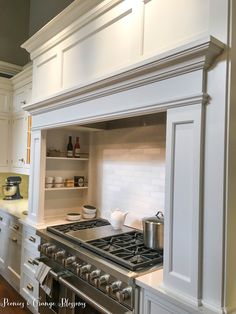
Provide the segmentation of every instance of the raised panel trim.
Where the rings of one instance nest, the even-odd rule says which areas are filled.
[[[164,273],[163,281],[166,288],[171,291],[177,290],[190,298],[194,304],[201,305],[201,286],[202,240],[201,236],[202,226],[202,185],[203,177],[202,173],[203,169],[203,155],[204,139],[203,135],[204,131],[204,105],[200,103],[192,106],[172,109],[167,111],[167,141],[166,154],[167,158],[166,163],[166,189],[165,212],[165,238]],[[191,171],[193,175],[192,208],[190,208],[192,217],[192,227],[185,236],[191,238],[192,249],[189,253],[190,272],[188,276],[174,270],[173,252],[173,248],[172,244],[174,232],[173,212],[175,199],[173,199],[175,188],[174,184],[175,180],[175,163],[175,128],[176,124],[184,124],[193,122],[193,142],[194,149],[191,166]],[[181,261],[181,253],[177,262]],[[182,248],[180,243],[180,248]]]
[[[114,7],[125,0],[108,0],[104,1],[100,4],[94,7],[93,0],[85,0],[87,2],[75,1],[59,14],[50,22],[40,30],[24,43],[21,47],[27,50],[31,55],[32,60],[46,51],[50,49],[87,24],[91,22]]]
[[[212,64],[215,59],[224,49],[224,45],[214,38],[210,36],[202,39],[161,54],[156,56],[139,62],[133,65],[91,81],[68,90],[58,93],[47,99],[39,100],[28,105],[23,106],[24,110],[28,111],[32,114],[45,112],[69,106],[94,99],[106,96],[163,80],[187,73],[202,69],[205,70]]]

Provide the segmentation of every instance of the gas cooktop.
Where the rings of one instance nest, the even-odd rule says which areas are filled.
[[[142,232],[138,231],[135,229],[124,226],[121,230],[114,230],[106,219],[93,219],[95,220],[77,222],[64,225],[60,225],[47,228],[47,231],[51,232],[63,238],[73,242],[91,251],[133,271],[156,265],[162,263],[163,259],[163,252],[150,249],[144,246],[143,236]]]

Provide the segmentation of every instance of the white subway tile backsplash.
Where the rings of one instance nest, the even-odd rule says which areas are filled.
[[[123,129],[100,132],[93,134],[93,152],[95,164],[93,164],[94,181],[92,184],[94,199],[103,217],[109,218],[111,209],[120,208],[129,212],[132,217],[137,217],[151,216],[155,214],[157,210],[164,209],[165,185],[165,125],[159,125],[157,126],[152,126],[128,129]],[[96,194],[98,185],[100,196]],[[137,221],[133,218],[131,220]]]

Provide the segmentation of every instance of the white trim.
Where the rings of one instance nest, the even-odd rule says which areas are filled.
[[[36,130],[47,129],[58,127],[68,126],[76,124],[80,124],[81,125],[89,123],[100,122],[106,121],[112,119],[117,119],[130,117],[160,112],[165,111],[168,109],[187,106],[193,105],[201,103],[205,106],[209,100],[209,95],[204,93],[194,95],[190,95],[187,97],[176,99],[168,99],[163,102],[152,104],[126,110],[116,111],[110,112],[107,114],[98,115],[94,115],[91,117],[80,119],[76,118],[69,121],[49,124],[40,125],[40,127],[32,127],[32,130]]]
[[[18,65],[12,64],[4,61],[0,61],[0,73],[11,75],[14,75],[18,73],[22,70],[23,67]]]
[[[24,110],[28,111],[32,114],[40,113],[66,107],[94,99],[106,96],[152,83],[190,72],[200,69],[206,69],[211,66],[216,57],[223,51],[224,45],[213,37],[208,37],[174,49],[170,51],[139,62],[125,68],[109,74],[92,81],[85,83],[74,88],[56,94],[48,99],[42,99],[22,107]]]
[[[33,59],[47,50],[50,49],[57,44],[62,41],[76,31],[108,11],[113,7],[117,5],[124,0],[107,0],[98,5],[94,9],[94,0],[76,0],[53,19],[29,39],[20,46],[26,50],[31,54],[31,58]]]
[[[13,89],[15,90],[27,84],[32,82],[32,63],[31,63],[25,67],[22,71],[11,78],[10,80],[12,83]]]

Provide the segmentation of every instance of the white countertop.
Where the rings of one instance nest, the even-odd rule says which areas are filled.
[[[23,214],[24,211],[28,211],[28,199],[12,200],[4,200],[0,199],[0,210],[4,211],[4,212],[8,213],[13,216],[22,220],[25,220],[27,216]]]
[[[163,268],[161,268],[159,269],[154,271],[136,278],[136,284],[141,287],[145,289],[147,289],[152,292],[155,293],[162,290],[163,274]]]

